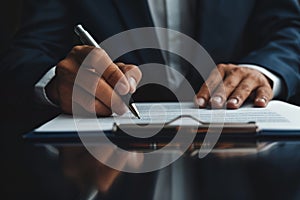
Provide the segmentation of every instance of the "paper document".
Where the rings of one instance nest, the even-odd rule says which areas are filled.
[[[76,132],[78,128],[82,131],[97,131],[101,130],[106,131],[112,130],[112,127],[115,122],[120,124],[124,123],[128,124],[147,123],[164,123],[169,121],[180,115],[190,115],[204,122],[208,122],[212,123],[217,122],[256,122],[256,123],[260,130],[273,131],[278,131],[282,130],[289,131],[300,131],[300,107],[279,101],[271,101],[267,108],[255,108],[250,106],[246,106],[236,110],[220,110],[200,109],[196,108],[192,102],[188,103],[138,103],[136,104],[141,116],[141,119],[137,119],[129,112],[121,116],[114,115],[110,117],[98,118],[93,119],[82,117],[74,119],[71,115],[61,115],[59,116],[34,131],[37,132]],[[192,125],[198,123],[191,119],[185,119],[180,121],[181,125]]]

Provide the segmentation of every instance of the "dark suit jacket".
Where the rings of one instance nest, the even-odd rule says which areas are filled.
[[[22,25],[10,49],[2,58],[0,62],[0,71],[2,83],[2,102],[6,96],[9,102],[33,102],[33,89],[36,82],[52,67],[65,57],[74,44],[74,36],[73,29],[75,24],[81,23],[90,30],[99,42],[104,40],[113,35],[132,28],[154,26],[151,18],[146,0],[80,0],[68,1],[48,0],[42,1],[32,0],[26,2]],[[288,99],[299,92],[300,84],[299,77],[300,61],[300,7],[297,0],[198,0],[197,4],[197,11],[193,23],[197,29],[193,36],[208,52],[216,63],[244,63],[255,64],[266,68],[283,79],[286,87],[283,99]],[[139,52],[135,52],[124,56],[121,60],[128,63],[140,64],[152,62],[164,63],[161,53],[157,51],[146,50]]]

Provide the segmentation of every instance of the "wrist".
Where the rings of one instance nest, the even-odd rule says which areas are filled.
[[[46,94],[50,101],[57,105],[59,105],[59,96],[57,88],[57,84],[56,77],[54,77],[54,79],[53,77],[47,85],[46,84],[45,90]]]

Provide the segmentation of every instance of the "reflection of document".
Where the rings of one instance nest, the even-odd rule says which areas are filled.
[[[171,120],[180,115],[190,115],[204,122],[256,122],[256,123],[260,130],[267,131],[300,131],[300,107],[278,101],[271,101],[267,108],[254,108],[250,106],[247,106],[237,110],[219,110],[199,109],[195,108],[193,103],[139,103],[137,106],[141,115],[142,119],[135,118],[130,112],[122,116],[115,116],[103,118],[99,118],[92,120],[88,118],[81,118],[75,119],[71,116],[61,115],[37,129],[34,132],[75,132],[79,126],[81,131],[97,131],[100,129],[108,131],[112,129],[113,123],[125,124],[136,123],[163,123]],[[196,123],[191,119],[186,119],[179,122],[183,125],[193,125]]]

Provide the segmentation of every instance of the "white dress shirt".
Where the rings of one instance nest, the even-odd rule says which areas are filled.
[[[194,5],[196,1],[194,0],[184,1],[186,0],[148,0],[148,3],[150,11],[155,27],[161,27],[170,29],[192,35],[195,28],[193,22],[196,6]],[[54,76],[55,68],[55,67],[49,70],[35,86],[37,97],[39,102],[50,105],[54,105],[47,97],[45,90],[46,86]],[[271,80],[273,84],[274,97],[278,96],[282,90],[282,80],[277,76],[265,69],[261,67],[255,65],[251,65],[244,63],[246,64],[240,64],[240,66],[247,67],[258,70]],[[169,51],[172,52],[181,47],[182,45],[181,41],[176,33],[174,33],[167,36],[158,36],[159,43],[168,47]],[[163,51],[163,56],[167,65],[175,69],[180,72],[183,76],[187,74],[187,70],[180,64],[178,56],[169,56],[171,55]],[[167,78],[170,88],[175,89],[180,85],[183,80],[182,77],[179,77],[171,71],[167,70]]]

